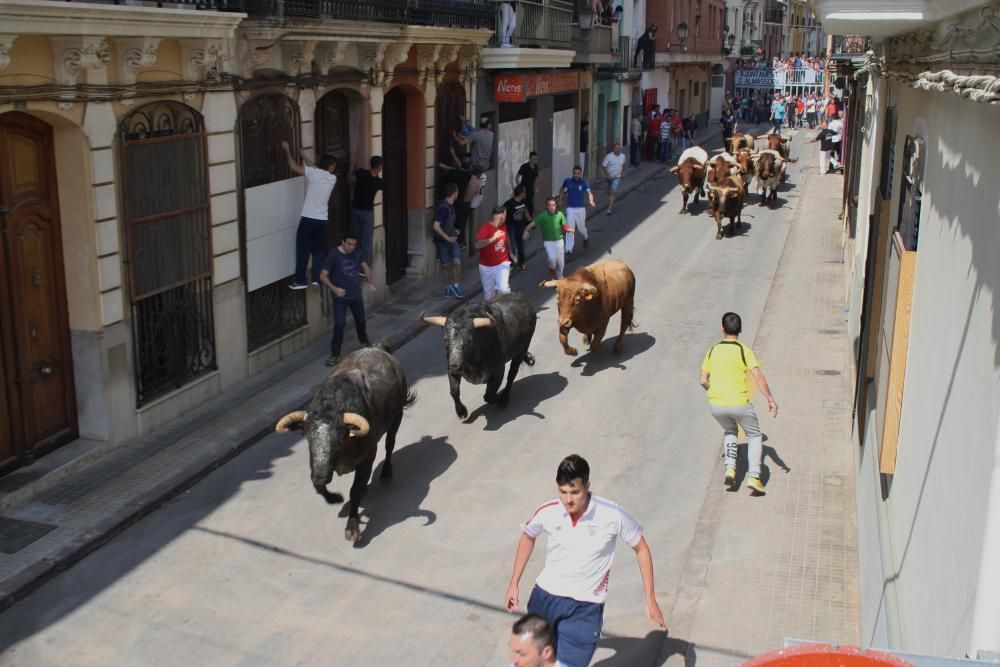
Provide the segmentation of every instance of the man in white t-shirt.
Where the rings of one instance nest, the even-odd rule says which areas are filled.
[[[529,613],[536,613],[547,619],[556,631],[556,658],[568,667],[587,667],[597,647],[603,622],[603,614],[616,540],[619,536],[635,550],[646,598],[646,616],[660,627],[665,627],[663,616],[655,597],[652,558],[640,525],[617,504],[590,493],[589,466],[583,458],[574,454],[562,460],[555,475],[560,497],[539,506],[523,525],[511,579],[505,595],[505,608],[511,613],[519,607],[519,582],[534,547],[536,538],[544,532],[547,536],[546,561],[533,589],[527,606]]]
[[[325,259],[326,228],[328,219],[329,199],[337,181],[335,174],[337,163],[336,158],[329,154],[322,155],[315,166],[303,155],[301,164],[293,159],[287,141],[282,141],[281,146],[286,156],[291,172],[306,177],[306,190],[301,215],[296,234],[295,265],[295,280],[289,287],[294,290],[305,289],[309,284],[306,275],[307,264],[311,256],[312,285],[318,287],[320,274]]]
[[[618,189],[625,172],[626,157],[621,151],[621,144],[616,142],[613,146],[613,151],[607,154],[602,161],[602,167],[608,182],[609,194],[609,203],[607,211],[607,215],[611,216]]]
[[[828,140],[832,149],[828,151],[828,156],[831,169],[836,170],[843,169],[843,165],[839,161],[843,129],[843,123],[840,119],[839,112],[834,112],[828,125],[831,135]]]

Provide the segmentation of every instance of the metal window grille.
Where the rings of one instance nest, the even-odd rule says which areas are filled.
[[[124,204],[126,259],[130,296],[138,407],[216,367],[212,288],[212,254],[206,142],[202,117],[196,110],[175,101],[158,101],[143,106],[128,114],[119,125]]]
[[[297,105],[292,99],[282,93],[266,93],[250,99],[240,107],[238,123],[240,158],[240,195],[243,274],[247,276],[246,255],[246,216],[243,207],[243,192],[248,188],[294,177],[280,146],[282,141],[288,141],[293,157],[300,153],[299,113]],[[294,277],[290,276],[247,293],[247,329],[248,351],[252,351],[281,338],[307,324],[305,291],[287,289]]]

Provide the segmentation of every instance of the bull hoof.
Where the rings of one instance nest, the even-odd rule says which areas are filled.
[[[615,354],[621,354],[623,351],[624,345],[622,340],[618,340],[615,344],[613,348],[613,350]]]
[[[577,356],[578,352],[576,348],[570,347],[565,347],[564,350],[565,354],[569,356]]]
[[[485,393],[483,399],[486,403],[493,405],[499,402],[499,397],[495,394]]]
[[[679,214],[683,214],[687,213],[687,211],[686,207],[682,207],[679,212]]]
[[[510,393],[509,389],[505,389],[499,394],[498,405],[501,407],[507,407]]]
[[[468,416],[468,411],[463,404],[459,406],[456,406],[456,414],[460,419],[465,420]]]
[[[716,240],[720,240],[723,238],[723,234],[721,231],[716,234]]]
[[[360,541],[361,535],[359,520],[354,518],[348,520],[345,532],[345,539],[355,543]]]
[[[588,351],[592,353],[600,353],[602,349],[602,343],[598,342],[596,343],[595,343],[590,346]]]
[[[380,483],[384,486],[392,485],[393,477],[391,467],[384,466],[382,472],[380,476]]]

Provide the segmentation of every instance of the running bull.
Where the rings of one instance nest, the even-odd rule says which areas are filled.
[[[386,435],[386,457],[380,478],[385,485],[392,480],[391,458],[404,410],[415,402],[416,398],[410,391],[401,365],[385,348],[377,346],[356,351],[344,357],[318,389],[306,411],[294,411],[283,417],[275,426],[278,432],[304,427],[309,445],[311,476],[315,490],[330,504],[342,502],[343,497],[326,489],[335,471],[340,476],[354,472],[345,538],[356,543],[360,539],[359,506],[371,476],[379,440]]]
[[[741,223],[741,213],[743,208],[746,189],[742,177],[737,173],[721,180],[718,185],[709,188],[708,197],[709,210],[717,225],[717,232],[716,239],[723,239],[724,233],[722,219],[727,217],[729,220],[727,236],[732,236],[735,230]]]
[[[677,175],[682,195],[682,203],[681,214],[688,212],[688,199],[693,193],[694,203],[698,202],[700,196],[705,195],[704,186],[706,171],[705,164],[708,160],[708,154],[703,148],[697,146],[686,149],[680,156],[677,164],[669,169],[670,173]]]
[[[506,407],[512,386],[522,362],[534,366],[535,358],[528,350],[536,325],[536,315],[534,307],[526,297],[520,294],[512,293],[499,295],[488,301],[480,303],[468,303],[454,310],[447,316],[420,316],[425,323],[442,327],[444,331],[450,390],[458,417],[465,420],[469,413],[460,398],[460,383],[463,378],[473,384],[486,384],[484,401]],[[506,385],[502,391],[497,392],[502,384],[506,362],[510,362]]]
[[[617,312],[621,311],[620,333],[614,347],[614,353],[622,353],[625,332],[634,328],[634,299],[636,283],[634,272],[621,260],[611,259],[597,262],[580,269],[560,280],[543,281],[539,286],[555,288],[557,292],[559,339],[567,355],[574,356],[578,354],[577,349],[568,345],[568,333],[573,327],[583,334],[584,343],[589,345],[589,351],[598,353],[611,317]]]

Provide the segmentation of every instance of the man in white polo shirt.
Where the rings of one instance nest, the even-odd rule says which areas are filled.
[[[662,613],[655,598],[652,557],[643,535],[641,526],[616,503],[592,494],[589,489],[589,466],[583,458],[575,454],[567,457],[560,463],[556,475],[559,497],[539,506],[522,526],[522,534],[517,547],[513,572],[505,597],[505,607],[511,613],[519,607],[519,582],[539,535],[544,532],[548,539],[545,564],[528,601],[528,611],[545,617],[556,631],[556,657],[568,667],[587,667],[597,647],[603,622],[603,614],[616,539],[620,535],[635,551],[646,597],[646,616],[662,628],[665,624]]]
[[[285,154],[290,170],[294,173],[305,177],[306,187],[300,220],[296,231],[295,268],[294,282],[288,286],[293,290],[306,289],[309,285],[306,274],[307,264],[311,256],[311,285],[319,287],[319,277],[326,254],[325,249],[329,199],[337,181],[336,175],[337,161],[334,156],[326,154],[321,156],[315,166],[302,154],[302,164],[292,158],[289,145],[286,141],[281,141],[281,147]]]

